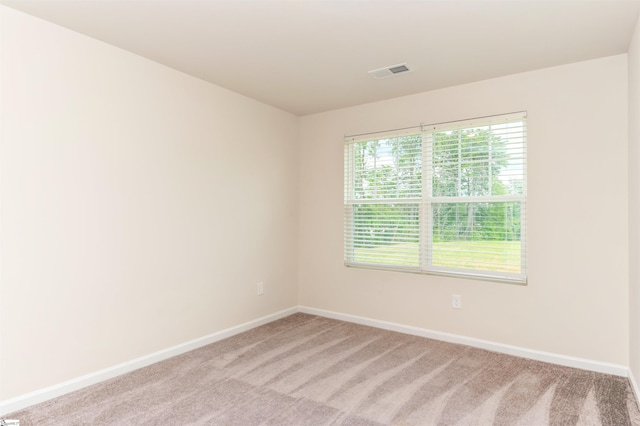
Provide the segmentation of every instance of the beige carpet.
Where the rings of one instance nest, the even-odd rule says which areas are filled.
[[[296,314],[183,355],[7,416],[21,421],[20,425],[176,425],[191,424],[224,425],[394,425],[621,425],[639,424],[640,416],[626,378],[557,366],[442,342],[304,314]]]

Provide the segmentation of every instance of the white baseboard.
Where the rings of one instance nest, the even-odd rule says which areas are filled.
[[[297,306],[269,315],[196,339],[141,357],[89,374],[61,383],[10,399],[0,402],[0,418],[5,415],[86,387],[170,358],[224,339],[298,312]]]
[[[446,333],[390,322],[352,315],[302,306],[298,309],[301,312],[335,319],[374,327],[387,330],[459,344],[466,345],[491,351],[549,363],[619,376],[629,377],[629,370],[627,366],[585,359],[513,346],[469,337]],[[640,395],[636,391],[636,396]]]

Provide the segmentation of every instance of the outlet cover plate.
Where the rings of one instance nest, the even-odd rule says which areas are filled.
[[[456,294],[452,295],[452,308],[457,309],[462,309],[462,300],[461,295],[457,295]]]

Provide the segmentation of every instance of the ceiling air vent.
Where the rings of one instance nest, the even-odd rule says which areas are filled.
[[[378,79],[389,77],[400,74],[412,71],[412,69],[405,63],[400,64],[369,71],[368,72],[373,78]]]

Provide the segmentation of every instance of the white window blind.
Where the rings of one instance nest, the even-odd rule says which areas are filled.
[[[517,113],[416,128],[415,132],[375,134],[362,138],[352,138],[345,141],[344,255],[346,265],[394,269],[417,272],[474,276],[482,278],[524,282],[526,277],[526,113]]]

